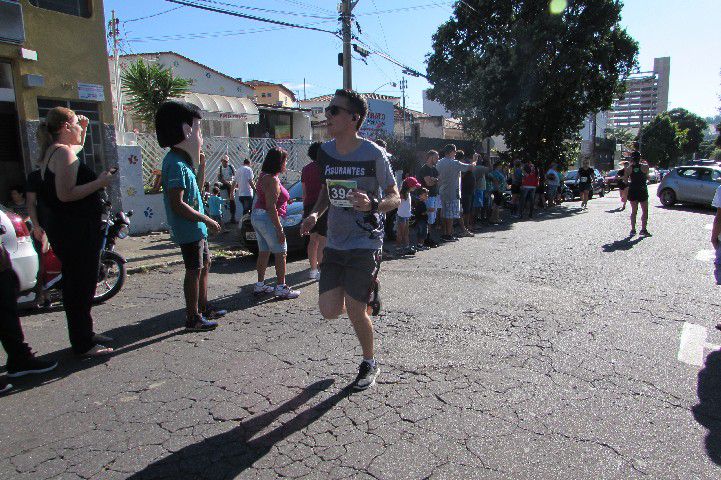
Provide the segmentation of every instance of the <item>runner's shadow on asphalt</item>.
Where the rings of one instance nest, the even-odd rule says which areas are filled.
[[[305,409],[287,422],[260,436],[256,436],[275,422],[281,417],[297,410],[313,398],[329,388],[334,382],[331,378],[313,383],[304,389],[301,393],[272,410],[243,421],[236,428],[184,448],[152,464],[128,478],[134,480],[198,478],[235,478],[262,458],[278,443],[306,428],[319,419],[341,401],[353,393],[349,385],[316,405]]]
[[[642,241],[645,238],[640,236],[633,239],[631,237],[627,237],[623,239],[614,241],[615,242],[604,244],[601,249],[606,253],[612,253],[618,251],[626,251],[631,249],[635,245]]]
[[[705,366],[698,372],[697,392],[699,403],[692,408],[693,415],[696,421],[708,430],[705,439],[705,446],[708,457],[717,465],[721,465],[721,351],[714,351],[707,356]]]

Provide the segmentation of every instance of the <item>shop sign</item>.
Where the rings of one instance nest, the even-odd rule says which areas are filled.
[[[78,82],[78,98],[82,100],[88,100],[101,102],[105,100],[104,93],[104,89],[103,85],[82,83]]]

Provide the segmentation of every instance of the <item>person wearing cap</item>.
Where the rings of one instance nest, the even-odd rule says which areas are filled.
[[[415,177],[407,177],[403,182],[400,192],[401,201],[398,208],[397,219],[397,240],[398,254],[403,255],[415,255],[416,249],[410,245],[409,230],[409,223],[412,216],[412,210],[411,193],[422,186]]]
[[[203,138],[200,126],[201,115],[199,107],[186,102],[173,100],[162,103],[156,114],[155,121],[156,136],[160,147],[171,147],[162,162],[162,183],[164,204],[172,239],[180,246],[185,268],[184,290],[186,305],[186,331],[203,331],[212,330],[217,327],[217,323],[209,320],[225,315],[226,311],[213,308],[207,300],[207,285],[211,258],[207,241],[208,232],[217,233],[220,229],[219,224],[205,213],[201,194],[198,184],[203,184],[205,179],[205,157],[201,152]]]

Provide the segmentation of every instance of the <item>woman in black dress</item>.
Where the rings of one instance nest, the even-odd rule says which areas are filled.
[[[63,303],[67,319],[70,342],[74,353],[84,356],[97,356],[109,354],[114,350],[98,343],[110,339],[94,334],[91,310],[97,279],[102,238],[101,223],[104,190],[109,184],[114,171],[102,172],[99,176],[76,157],[76,147],[84,144],[88,121],[85,117],[76,115],[72,110],[61,107],[51,109],[38,128],[37,137],[41,151],[40,168],[42,180],[37,193],[38,199],[47,207],[46,233],[54,251],[62,263],[62,283]]]
[[[636,221],[639,203],[641,205],[642,213],[641,219],[642,227],[640,233],[641,236],[651,236],[647,229],[648,213],[648,200],[649,196],[647,186],[647,177],[649,169],[647,162],[641,160],[640,152],[634,151],[631,157],[631,162],[625,169],[625,177],[628,183],[628,200],[631,204],[631,227],[630,236],[636,235]]]

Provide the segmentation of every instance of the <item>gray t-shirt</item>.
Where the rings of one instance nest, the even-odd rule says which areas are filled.
[[[439,193],[442,199],[449,200],[460,198],[460,174],[468,170],[470,165],[448,157],[444,157],[437,163],[436,168],[439,173]]]
[[[397,184],[386,152],[371,141],[363,139],[362,143],[353,151],[346,155],[342,155],[337,151],[335,140],[325,142],[319,150],[317,162],[320,168],[321,181],[326,184],[335,180],[356,182],[357,188],[380,200],[385,190]],[[379,213],[360,212],[350,208],[333,205],[332,200],[328,210],[327,247],[338,250],[365,249],[378,250],[383,246],[384,215]],[[332,189],[329,184],[329,197],[333,198],[335,192],[330,194]]]

